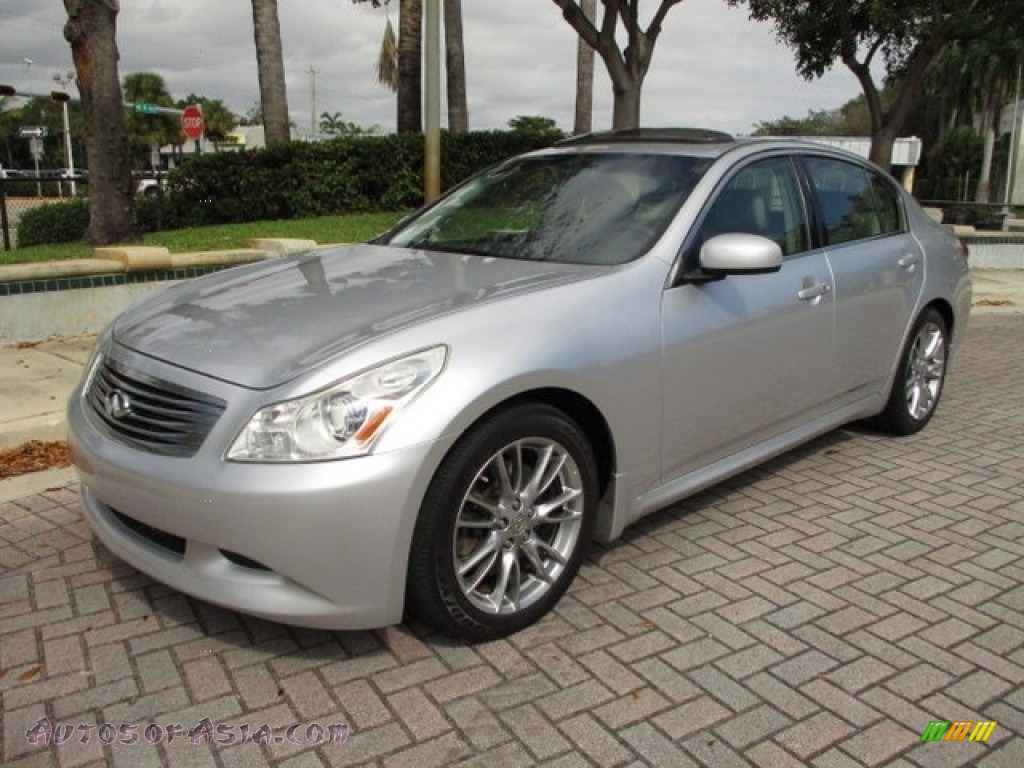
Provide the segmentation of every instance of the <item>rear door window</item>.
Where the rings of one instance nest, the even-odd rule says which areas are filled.
[[[817,199],[825,236],[825,244],[831,246],[902,231],[901,207],[897,192],[886,179],[858,164],[832,158],[810,156],[805,158],[805,165]]]

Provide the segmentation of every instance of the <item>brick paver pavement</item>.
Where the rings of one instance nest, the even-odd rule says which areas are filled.
[[[245,766],[274,762],[293,767],[374,764],[390,768],[462,765],[640,766],[969,766],[1020,768],[1024,755],[1024,316],[977,316],[956,364],[936,420],[919,436],[895,440],[855,427],[842,430],[646,519],[612,547],[596,548],[554,616],[508,640],[472,647],[429,635],[416,626],[347,634],[300,630],[247,618],[182,596],[123,565],[93,541],[80,516],[73,485],[0,505],[0,688],[3,692],[3,765]],[[146,724],[194,726],[205,717],[213,724],[268,726],[281,738],[294,723],[349,726],[345,743],[310,745],[304,724],[295,744],[193,745],[184,737],[147,746]],[[931,720],[998,722],[987,743],[921,743]],[[25,731],[45,715],[52,724],[93,726],[88,745],[78,729],[59,747],[29,744]]]

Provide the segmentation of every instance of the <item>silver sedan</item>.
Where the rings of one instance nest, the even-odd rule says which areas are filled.
[[[935,414],[954,344],[964,337],[971,293],[965,250],[949,232],[933,223],[890,177],[850,154],[800,142],[743,140],[689,130],[591,135],[513,159],[472,179],[371,243],[330,249],[226,271],[179,285],[119,317],[105,333],[68,408],[71,438],[87,519],[104,545],[136,568],[190,595],[268,619],[314,627],[352,629],[395,624],[407,611],[451,634],[482,641],[515,632],[541,618],[569,587],[592,540],[613,541],[632,521],[850,421],[866,419],[895,435],[919,431]]]

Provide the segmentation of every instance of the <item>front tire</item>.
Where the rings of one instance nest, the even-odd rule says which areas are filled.
[[[543,404],[527,404],[506,410],[475,427],[462,438],[443,461],[426,494],[414,534],[407,587],[407,605],[411,613],[446,632],[473,641],[495,640],[531,625],[550,610],[566,590],[579,569],[595,523],[599,485],[594,454],[582,430],[559,410]]]
[[[947,367],[949,333],[946,321],[936,309],[928,308],[918,319],[903,351],[885,410],[871,421],[872,425],[884,431],[898,435],[911,435],[922,429],[932,417],[937,407],[944,384]]]

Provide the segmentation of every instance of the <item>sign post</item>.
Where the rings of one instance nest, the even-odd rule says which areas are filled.
[[[43,141],[47,134],[46,128],[42,126],[28,126],[20,128],[20,136],[24,138],[28,138],[30,142],[30,152],[33,158],[37,190],[37,197],[42,197],[42,191],[41,182],[39,178],[39,162],[44,150]]]

